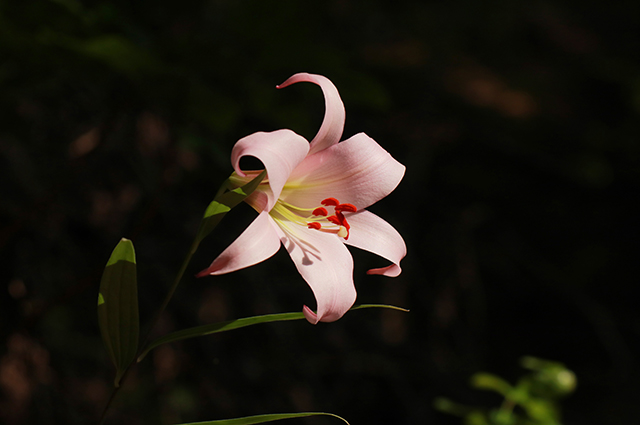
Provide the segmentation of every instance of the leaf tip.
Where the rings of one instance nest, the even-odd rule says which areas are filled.
[[[122,238],[113,251],[109,260],[107,266],[117,263],[119,261],[127,261],[136,264],[135,252],[133,244],[131,240],[124,238]]]

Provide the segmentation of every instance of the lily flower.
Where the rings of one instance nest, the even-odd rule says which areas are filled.
[[[404,176],[405,167],[366,134],[360,133],[340,143],[345,119],[344,106],[335,86],[324,76],[300,73],[289,78],[276,88],[282,88],[298,82],[311,82],[320,86],[324,94],[326,110],[323,122],[318,133],[310,143],[306,139],[290,130],[254,133],[238,141],[232,150],[231,161],[235,171],[230,178],[232,185],[241,186],[257,176],[261,171],[245,171],[240,168],[240,159],[246,156],[258,158],[267,170],[267,176],[258,187],[245,201],[260,214],[246,230],[203,271],[198,276],[226,274],[261,262],[276,254],[281,244],[285,247],[299,272],[312,289],[317,303],[317,313],[305,305],[303,311],[307,320],[313,324],[338,320],[355,303],[356,295],[353,279],[353,259],[345,245],[353,246],[376,254],[390,261],[391,265],[366,272],[394,277],[401,273],[400,261],[406,254],[406,246],[400,234],[387,222],[365,209],[393,191]]]

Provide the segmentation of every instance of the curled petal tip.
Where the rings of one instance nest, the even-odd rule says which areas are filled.
[[[309,143],[302,137],[290,130],[278,130],[271,132],[260,132],[254,133],[239,140],[232,149],[231,161],[236,173],[241,176],[246,176],[240,167],[240,160],[244,157],[254,157],[261,161],[267,170],[270,191],[266,195],[268,200],[267,205],[269,210],[273,207],[291,173],[305,158],[309,150]]]
[[[298,82],[310,82],[316,84],[321,88],[325,98],[325,116],[321,126],[317,134],[311,142],[309,154],[321,151],[339,142],[343,131],[345,119],[345,111],[344,106],[337,89],[333,83],[327,78],[321,75],[305,73],[297,73],[289,78],[281,84],[275,87],[279,89]]]
[[[369,275],[382,275],[390,277],[396,277],[400,275],[401,273],[401,267],[395,264],[391,265],[386,267],[381,268],[371,269],[366,272]]]
[[[401,272],[400,262],[405,256],[407,251],[406,246],[402,237],[391,225],[379,217],[365,210],[350,215],[349,220],[353,229],[350,239],[345,243],[376,254],[394,263],[385,267],[367,270],[367,274],[372,275],[382,275],[390,277],[397,277]]]
[[[204,277],[210,275],[209,269],[206,269],[196,274],[195,277],[198,278]]]
[[[297,73],[287,79],[282,83],[276,86],[277,90],[278,89],[284,88],[292,84],[303,81],[311,82],[315,82],[313,77],[326,78],[326,77],[311,74],[307,73]]]
[[[303,308],[303,313],[305,317],[310,323],[314,325],[318,323],[319,321],[318,317],[317,316],[308,306],[304,305]]]

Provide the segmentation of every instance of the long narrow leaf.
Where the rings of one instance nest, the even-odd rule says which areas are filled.
[[[316,412],[304,412],[306,413],[283,414],[273,414],[259,415],[247,417],[223,420],[208,421],[179,424],[180,425],[249,425],[258,424],[280,420],[286,419],[307,417],[312,416],[330,416],[341,420],[348,425],[350,424],[343,418],[330,413]]]
[[[118,387],[121,378],[129,365],[134,361],[139,342],[139,321],[135,251],[131,241],[123,238],[114,249],[104,270],[99,289],[97,311],[100,330],[107,351],[116,369],[116,376],[113,384]]]
[[[301,312],[294,312],[290,313],[284,313],[255,316],[190,328],[172,333],[157,339],[150,343],[141,354],[138,359],[138,363],[153,349],[163,344],[174,342],[185,339],[213,334],[263,323],[297,320],[304,319],[304,314]],[[367,308],[387,308],[407,312],[408,310],[393,306],[377,304],[367,304],[363,305],[355,306],[349,310],[355,310]]]
[[[243,186],[234,189],[220,194],[211,202],[206,210],[197,233],[196,239],[197,243],[201,242],[220,222],[227,212],[240,203],[255,190],[262,181],[266,175],[266,169],[248,183]],[[223,189],[226,184],[225,182]]]
[[[514,387],[509,383],[503,379],[495,375],[482,372],[474,374],[471,378],[471,386],[480,389],[489,390],[493,390],[506,397],[513,391]]]

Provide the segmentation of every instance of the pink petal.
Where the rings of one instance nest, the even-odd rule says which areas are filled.
[[[216,258],[207,269],[197,274],[197,277],[202,277],[208,275],[219,275],[228,273],[254,265],[263,261],[274,255],[280,247],[280,239],[274,221],[269,215],[267,211],[263,211],[245,230],[239,237]]]
[[[320,86],[324,94],[326,111],[322,124],[317,134],[311,142],[310,154],[321,151],[339,142],[343,131],[345,119],[345,111],[343,103],[336,88],[330,80],[323,76],[319,75],[304,73],[299,73],[294,75],[281,84],[275,87],[282,88],[298,82],[311,82]]]
[[[245,156],[253,156],[260,160],[266,168],[270,190],[265,190],[268,198],[267,209],[271,210],[280,195],[281,191],[291,172],[303,161],[309,150],[309,144],[304,138],[289,130],[279,130],[270,133],[260,132],[252,134],[241,139],[235,144],[232,150],[231,160],[236,173],[244,177],[245,173],[239,168],[240,159]]]
[[[362,132],[349,139],[317,153],[306,157],[303,162],[294,169],[281,195],[281,199],[297,206],[307,208],[319,206],[321,201],[329,197],[337,198],[341,203],[351,203],[359,209],[366,208],[391,193],[403,178],[405,167],[397,161],[386,151],[372,139]]]
[[[279,232],[284,245],[299,272],[311,288],[315,296],[318,308],[317,314],[312,312],[306,305],[303,309],[305,316],[310,323],[315,324],[319,321],[328,322],[337,320],[349,310],[355,301],[356,297],[356,292],[353,281],[353,260],[347,248],[336,235],[293,225],[293,226],[280,226]]]
[[[389,223],[372,213],[366,210],[362,210],[356,213],[347,215],[347,219],[351,226],[349,238],[345,243],[352,246],[374,253],[390,261],[395,264],[382,268],[372,269],[367,272],[367,274],[379,274],[392,277],[396,277],[402,272],[399,264],[401,260],[406,254],[406,246],[402,237]]]

